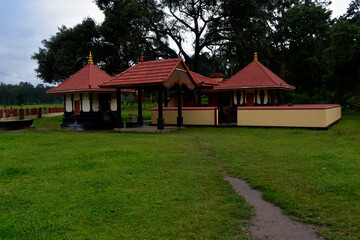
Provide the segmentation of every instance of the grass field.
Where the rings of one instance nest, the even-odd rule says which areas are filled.
[[[223,180],[223,170],[232,176],[248,180],[253,187],[263,190],[265,198],[279,205],[300,220],[320,226],[319,232],[329,239],[358,239],[360,235],[360,133],[360,113],[345,114],[342,121],[327,131],[318,131],[302,129],[258,128],[219,128],[191,127],[175,132],[156,134],[97,132],[69,132],[58,129],[61,117],[34,120],[35,125],[49,130],[31,130],[12,132],[0,132],[0,238],[7,239],[240,239],[248,239],[247,229],[252,209],[240,197],[236,196],[227,182]]]

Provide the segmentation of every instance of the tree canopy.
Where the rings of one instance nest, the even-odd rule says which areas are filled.
[[[74,73],[86,64],[89,51],[93,52],[95,63],[106,72],[113,75],[119,73],[139,61],[142,52],[146,60],[177,57],[182,55],[191,69],[207,76],[216,71],[221,71],[229,77],[249,63],[255,51],[259,53],[260,61],[289,83],[297,86],[297,92],[306,94],[308,101],[312,103],[314,95],[345,102],[359,94],[359,68],[358,63],[360,53],[359,44],[359,0],[352,1],[346,14],[338,19],[330,20],[331,13],[327,8],[331,1],[326,0],[178,0],[94,0],[98,7],[104,12],[105,18],[104,22],[98,25],[90,17],[72,28],[60,27],[58,33],[42,42],[43,46],[31,57],[39,63],[36,71],[39,78],[48,83],[59,83]]]

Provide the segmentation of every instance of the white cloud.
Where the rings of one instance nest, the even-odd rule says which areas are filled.
[[[348,7],[351,1],[352,0],[331,0],[332,4],[328,7],[333,11],[332,14],[332,18],[336,18],[346,13]]]
[[[19,0],[11,1],[1,2],[0,19],[1,22],[0,29],[1,34],[0,39],[0,82],[16,84],[22,81],[27,81],[36,84],[43,82],[36,78],[36,74],[34,70],[37,66],[36,62],[30,58],[34,52],[37,52],[39,47],[42,47],[41,40],[48,39],[58,31],[58,27],[65,25],[68,27],[72,27],[77,24],[82,22],[84,18],[89,17],[93,18],[97,23],[101,23],[104,19],[104,15],[97,7],[95,3],[91,0]]]

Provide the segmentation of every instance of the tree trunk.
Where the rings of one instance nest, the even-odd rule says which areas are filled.
[[[312,97],[311,93],[308,91],[307,90],[308,102],[309,104],[313,104]]]

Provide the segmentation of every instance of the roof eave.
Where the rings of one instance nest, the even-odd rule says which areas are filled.
[[[47,94],[52,95],[57,95],[69,93],[76,93],[93,92],[116,92],[116,89],[108,89],[102,88],[104,89],[100,89],[96,88],[98,89],[87,89],[71,90],[67,90],[51,91],[46,91]]]
[[[255,86],[253,87],[227,87],[229,88],[225,87],[224,88],[220,87],[214,87],[214,90],[228,90],[245,89],[264,89],[262,88],[271,89],[280,89],[289,90],[293,90],[297,89],[295,87],[279,86]]]

